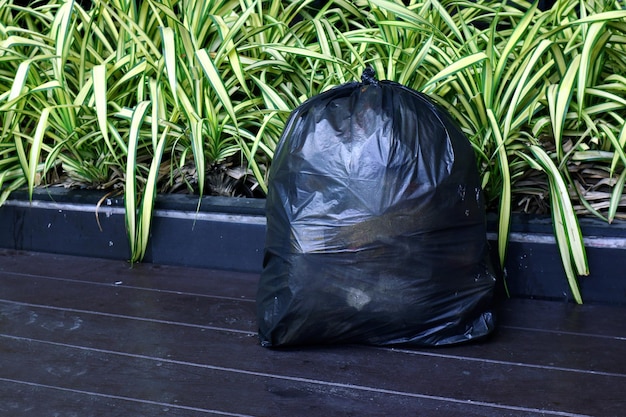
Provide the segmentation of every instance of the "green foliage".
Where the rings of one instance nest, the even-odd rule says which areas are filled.
[[[0,190],[0,204],[14,189],[60,183],[124,192],[132,261],[141,261],[147,244],[155,195],[181,182],[188,191],[204,195],[212,169],[227,164],[245,165],[263,191],[274,151],[289,112],[306,99],[336,85],[358,79],[365,66],[373,66],[379,79],[389,79],[428,93],[453,115],[474,146],[490,208],[499,212],[499,255],[504,265],[511,213],[520,210],[540,210],[549,199],[562,259],[575,299],[581,301],[576,277],[589,273],[577,215],[595,215],[609,222],[624,217],[626,118],[626,11],[618,1],[557,0],[551,9],[543,11],[526,1],[509,2],[449,0],[333,0],[316,9],[310,0],[116,1],[95,0],[87,11],[74,1],[54,0],[25,9],[8,0],[0,0]]]

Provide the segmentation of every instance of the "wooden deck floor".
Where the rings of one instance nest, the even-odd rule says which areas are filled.
[[[452,348],[413,350],[354,346],[269,350],[259,346],[255,331],[255,305],[256,275],[144,264],[130,268],[125,262],[0,250],[0,416],[73,416],[287,416],[611,416],[626,416],[626,308],[599,306],[577,306],[554,302],[507,300],[498,333],[489,342]]]

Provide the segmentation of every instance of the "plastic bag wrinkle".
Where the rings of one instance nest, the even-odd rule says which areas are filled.
[[[264,266],[257,294],[257,311],[261,344],[268,347],[309,344],[356,343],[383,345],[433,346],[461,343],[486,337],[495,327],[495,318],[492,310],[495,278],[488,259],[484,205],[476,164],[470,143],[447,114],[426,96],[395,83],[371,80],[364,74],[363,82],[344,84],[312,98],[292,112],[274,156],[267,198],[267,230]]]

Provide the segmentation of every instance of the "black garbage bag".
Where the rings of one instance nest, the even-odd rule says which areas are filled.
[[[397,83],[375,80],[369,68],[360,81],[341,85],[306,101],[291,114],[273,159],[266,205],[267,229],[264,263],[257,294],[257,315],[261,345],[268,347],[294,345],[340,343],[423,346],[455,344],[484,337],[494,329],[493,303],[495,279],[488,257],[484,203],[473,150],[468,140],[445,112],[426,96]]]

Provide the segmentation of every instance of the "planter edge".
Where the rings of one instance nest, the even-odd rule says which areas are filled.
[[[262,267],[266,223],[264,215],[265,200],[221,197],[203,197],[198,210],[198,196],[179,195],[159,197],[156,203],[150,242],[144,262],[259,273]],[[104,198],[97,192],[77,193],[65,190],[47,190],[36,193],[31,202],[17,193],[0,208],[0,247],[11,249],[125,260],[129,257],[122,198]],[[551,220],[547,218],[515,215],[512,223],[505,272],[511,296],[547,299],[570,300],[571,296],[552,231]],[[584,301],[588,303],[618,304],[626,305],[626,280],[618,275],[626,249],[626,222],[608,225],[595,219],[581,219],[581,228],[584,233],[591,275],[579,279]],[[488,219],[488,237],[495,256],[496,229],[491,215]]]

